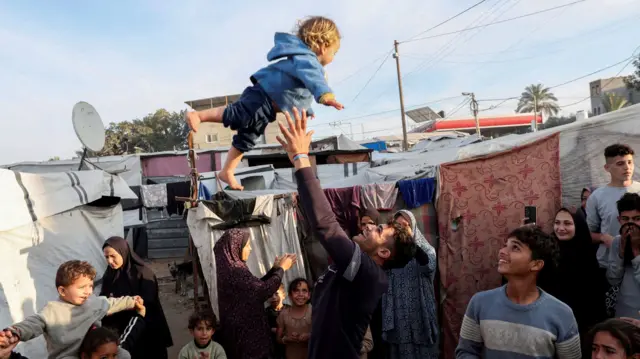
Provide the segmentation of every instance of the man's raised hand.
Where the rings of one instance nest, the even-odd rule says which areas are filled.
[[[283,137],[277,135],[277,139],[286,151],[291,161],[293,162],[293,158],[297,155],[304,154],[308,155],[312,137],[314,130],[307,132],[307,117],[306,110],[302,110],[302,116],[296,107],[292,109],[294,120],[288,112],[284,112],[287,123],[287,127],[281,122],[278,123]]]

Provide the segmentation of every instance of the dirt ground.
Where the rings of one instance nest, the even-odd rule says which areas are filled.
[[[171,276],[169,271],[168,264],[176,261],[180,261],[183,259],[172,259],[168,260],[154,260],[148,263],[155,273],[158,279],[159,289],[159,295],[168,324],[171,330],[174,346],[168,349],[169,359],[177,358],[181,348],[192,339],[187,328],[187,321],[194,308],[194,301],[186,296],[184,297],[179,294],[174,293],[175,285],[175,281]]]

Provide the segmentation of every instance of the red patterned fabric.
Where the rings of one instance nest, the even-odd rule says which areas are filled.
[[[556,210],[561,206],[561,195],[559,161],[559,135],[555,134],[531,144],[481,158],[440,165],[440,194],[437,205],[437,210],[440,240],[438,252],[440,275],[444,296],[442,321],[444,346],[443,358],[453,358],[458,341],[461,322],[470,298],[477,292],[499,287],[501,278],[497,271],[498,253],[510,231],[518,227],[524,218],[524,206],[537,206],[537,222],[547,231],[551,231]],[[452,223],[459,217],[457,229]]]

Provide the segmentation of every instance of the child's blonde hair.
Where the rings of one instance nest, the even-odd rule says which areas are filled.
[[[337,25],[331,20],[327,18],[319,16],[314,16],[298,22],[297,35],[300,39],[316,53],[320,52],[321,47],[327,47],[332,45],[339,41],[341,37]]]

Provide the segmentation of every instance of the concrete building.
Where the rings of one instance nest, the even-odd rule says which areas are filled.
[[[226,128],[221,124],[213,123],[203,123],[194,137],[194,148],[199,149],[210,149],[222,147],[227,147],[231,146],[233,136],[236,132]],[[198,100],[184,101],[194,110],[199,111],[230,104],[239,99],[240,94],[208,98]],[[275,121],[267,126],[265,133],[257,142],[257,144],[279,144],[276,139],[279,129]],[[278,118],[283,114],[278,114]]]
[[[599,115],[605,113],[606,110],[603,104],[603,95],[612,93],[627,100],[630,106],[632,104],[640,103],[640,92],[628,89],[624,81],[624,77],[613,77],[611,78],[601,79],[590,82],[591,110],[593,116]]]

